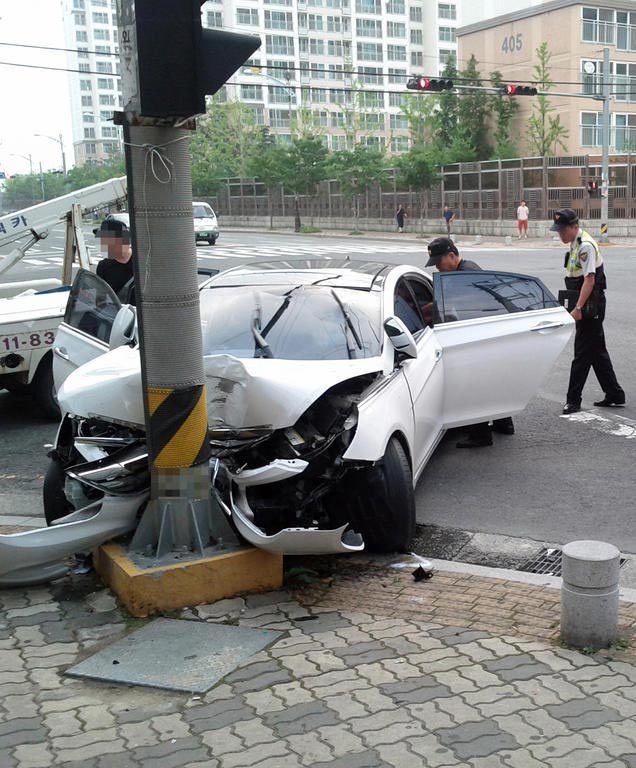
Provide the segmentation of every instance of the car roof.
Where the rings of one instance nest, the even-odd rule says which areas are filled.
[[[366,290],[382,287],[387,275],[396,265],[378,261],[337,259],[315,259],[301,258],[297,260],[292,258],[278,261],[255,262],[235,267],[222,271],[212,279],[207,287],[211,288],[247,285],[293,285],[323,282],[331,287],[346,287]]]

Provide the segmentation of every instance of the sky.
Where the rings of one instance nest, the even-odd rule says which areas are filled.
[[[0,0],[0,169],[9,175],[17,173],[29,173],[29,159],[19,155],[31,156],[34,172],[38,172],[40,162],[44,171],[62,169],[61,147],[58,138],[62,134],[67,167],[73,166],[73,152],[67,72],[54,72],[39,68],[8,66],[6,62],[42,67],[66,68],[67,64],[64,52],[13,47],[4,43],[16,43],[65,48],[61,0]],[[36,133],[47,134],[55,139],[36,137]]]

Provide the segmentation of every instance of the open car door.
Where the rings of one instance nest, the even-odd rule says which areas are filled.
[[[55,385],[58,391],[68,375],[85,363],[103,354],[108,351],[113,324],[122,305],[116,295],[105,281],[91,272],[81,269],[77,274],[72,285],[63,320],[58,329],[53,346],[53,373]]]
[[[443,419],[445,429],[511,415],[523,410],[538,389],[570,337],[574,326],[573,319],[538,278],[511,273],[488,271],[434,273],[434,332],[442,350],[444,377]]]

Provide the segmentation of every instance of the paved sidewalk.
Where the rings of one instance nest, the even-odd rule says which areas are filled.
[[[151,768],[344,768],[470,766],[474,768],[571,768],[636,766],[636,659],[632,637],[636,629],[636,604],[621,604],[621,647],[590,656],[558,646],[558,590],[448,570],[436,571],[432,579],[415,583],[411,568],[392,568],[390,560],[360,557],[311,559],[293,563],[296,581],[310,581],[303,588],[227,600],[178,612],[180,618],[286,630],[286,636],[238,668],[204,696],[190,696],[146,688],[110,685],[64,677],[63,671],[141,624],[126,617],[111,594],[92,576],[66,578],[46,586],[0,591],[0,768],[121,768],[144,766]]]

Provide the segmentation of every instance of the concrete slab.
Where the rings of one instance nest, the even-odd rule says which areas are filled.
[[[194,693],[204,693],[254,654],[270,646],[284,633],[276,631],[162,618],[155,620],[66,671],[68,676]]]

